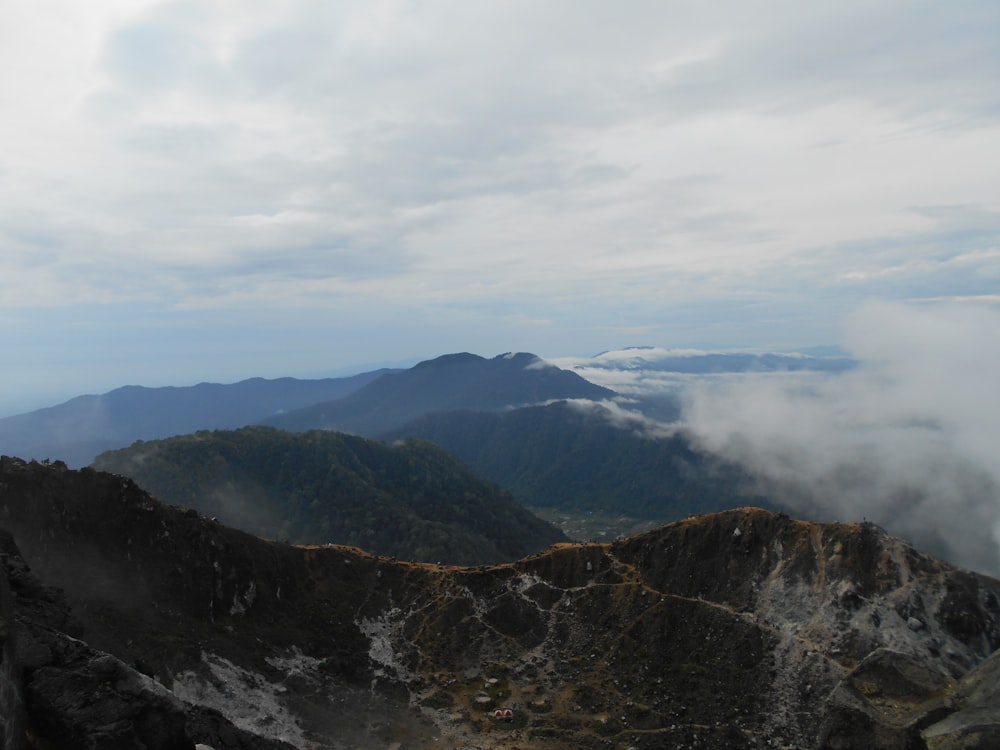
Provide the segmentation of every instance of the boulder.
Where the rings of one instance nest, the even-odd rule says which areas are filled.
[[[923,730],[922,735],[928,750],[989,750],[1000,746],[1000,651],[993,653],[990,657],[960,680],[950,696],[954,712]]]

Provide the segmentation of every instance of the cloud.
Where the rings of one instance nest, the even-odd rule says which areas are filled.
[[[841,316],[863,300],[979,296],[993,292],[1000,275],[997,173],[989,158],[1000,135],[995,44],[1000,16],[993,1],[849,3],[806,9],[786,0],[713,5],[635,0],[614,8],[598,2],[486,3],[186,1],[44,1],[0,6],[0,96],[0,306],[6,318],[73,321],[79,308],[103,305],[112,324],[141,303],[160,330],[189,310],[218,310],[224,319],[243,316],[247,332],[242,342],[206,325],[189,334],[242,347],[251,335],[264,361],[284,351],[283,335],[261,336],[270,319],[380,320],[387,335],[378,353],[339,341],[337,365],[477,347],[555,355],[600,351],[642,339],[674,346],[783,348],[829,341]],[[239,355],[224,345],[234,380],[258,373],[235,370]],[[143,348],[124,327],[119,332],[125,348]]]
[[[677,426],[663,423],[646,415],[627,399],[621,399],[597,401],[586,399],[562,399],[568,406],[577,411],[600,419],[618,428],[632,432],[640,437],[652,439],[673,437],[677,432]]]
[[[677,97],[678,89],[693,103],[708,107],[740,105],[781,111],[821,107],[825,102],[860,97],[877,99],[886,110],[901,110],[909,114],[967,118],[974,114],[995,115],[998,99],[996,92],[987,91],[995,57],[991,52],[991,31],[997,23],[998,11],[987,2],[966,2],[946,8],[930,1],[911,3],[895,0],[874,5],[854,1],[820,8],[784,2],[741,4],[727,8],[727,19],[720,24],[718,53],[689,63],[681,76],[669,76],[664,91]],[[991,63],[971,69],[972,62],[991,59]],[[966,84],[956,89],[952,82],[960,75]],[[713,10],[705,7],[702,23]],[[964,41],[960,48],[952,43],[958,37]]]
[[[859,368],[834,377],[752,376],[725,381],[697,382],[687,391],[683,420],[704,447],[743,463],[764,478],[768,490],[796,511],[815,517],[854,521],[865,517],[958,563],[994,574],[1000,571],[1000,404],[996,397],[995,374],[1000,366],[1000,310],[980,305],[909,305],[874,303],[861,308],[846,324],[847,349],[862,362]]]
[[[530,6],[514,3],[463,9],[431,2],[417,11],[406,3],[326,5],[302,1],[255,14],[226,3],[206,8],[168,1],[128,13],[100,14],[86,42],[62,52],[63,64],[83,63],[69,116],[46,123],[68,148],[32,164],[31,173],[45,180],[57,167],[86,182],[69,184],[44,213],[65,207],[63,245],[117,262],[132,255],[156,269],[187,250],[216,261],[219,273],[241,275],[238,256],[260,252],[240,218],[281,217],[282,236],[265,236],[275,256],[295,257],[303,246],[337,248],[315,272],[336,275],[343,254],[415,253],[431,262],[462,263],[457,248],[475,238],[477,255],[496,261],[509,251],[518,217],[531,234],[533,256],[542,242],[561,266],[571,251],[583,272],[701,268],[714,271],[783,258],[800,238],[785,226],[799,196],[815,195],[811,210],[850,189],[864,206],[864,186],[837,173],[870,150],[866,141],[888,133],[898,124],[886,110],[909,108],[907,96],[928,107],[928,79],[945,91],[960,77],[970,110],[993,98],[996,69],[977,64],[986,41],[989,5],[961,4],[945,18],[923,17],[895,3],[874,11],[854,6],[804,14],[779,2],[780,15],[735,6],[722,16],[677,5],[640,3],[613,13],[592,4]],[[886,168],[869,175],[883,190],[908,164],[927,169],[926,141],[912,139],[878,147]],[[961,55],[936,37],[942,23],[965,31]],[[806,143],[834,136],[845,145],[810,155]],[[905,77],[910,66],[927,67],[929,43],[935,76]],[[788,99],[800,105],[777,117],[774,102]],[[758,245],[756,253],[733,252],[733,240]],[[774,213],[751,196],[769,190]],[[690,179],[707,172],[715,175],[708,184]],[[780,158],[792,150],[807,161]],[[968,181],[969,163],[955,163]],[[569,225],[551,214],[570,213]]]

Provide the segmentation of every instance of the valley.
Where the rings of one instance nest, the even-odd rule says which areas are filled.
[[[589,511],[575,512],[569,510],[527,506],[531,512],[559,529],[572,541],[608,541],[648,531],[659,525],[656,521],[634,517],[606,515]]]

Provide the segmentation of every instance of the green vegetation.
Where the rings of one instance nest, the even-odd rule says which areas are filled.
[[[589,523],[570,534],[575,538],[608,538],[599,534],[610,529],[629,533],[639,520],[663,522],[747,504],[767,506],[768,502],[746,490],[753,485],[743,470],[696,449],[682,433],[652,437],[639,431],[639,425],[623,426],[612,421],[610,413],[598,406],[583,409],[563,401],[545,406],[526,407],[499,413],[473,412],[450,412],[428,415],[384,436],[389,439],[413,436],[423,438],[451,451],[482,475],[506,488],[521,502],[531,507],[557,509],[578,520],[594,514],[603,528]],[[606,524],[606,520],[624,517],[621,522]]]
[[[138,442],[126,449],[104,453],[94,463],[95,468],[127,475],[165,503],[196,509],[227,524],[265,537],[305,544],[346,544],[405,559],[453,564],[483,564],[518,559],[564,538],[561,533],[516,503],[510,495],[482,479],[448,453],[424,441],[412,440],[391,446],[357,437],[329,431],[289,433],[267,427],[251,427],[233,431],[202,432],[153,442]]]

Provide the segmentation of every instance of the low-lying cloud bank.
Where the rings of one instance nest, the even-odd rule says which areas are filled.
[[[773,498],[805,517],[848,521],[871,520],[927,550],[961,565],[990,573],[1000,574],[1000,357],[1000,311],[993,307],[974,305],[907,305],[878,303],[861,308],[847,323],[845,344],[860,366],[835,376],[788,373],[693,380],[683,392],[683,422],[703,447],[742,463],[758,475]]]

